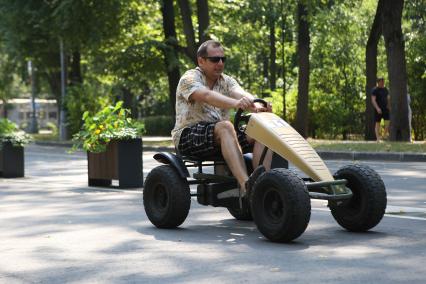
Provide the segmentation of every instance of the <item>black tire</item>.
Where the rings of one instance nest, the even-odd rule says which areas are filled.
[[[311,209],[309,193],[303,180],[297,176],[294,172],[283,168],[276,168],[264,173],[260,175],[254,185],[251,198],[251,209],[254,221],[261,233],[268,239],[274,242],[289,242],[300,236],[306,229],[310,219]]]
[[[191,200],[189,185],[186,179],[182,178],[172,166],[168,165],[163,165],[153,169],[148,175],[145,182],[143,193],[143,200],[145,211],[150,221],[158,228],[175,228],[182,224],[185,220],[189,212]]]
[[[244,221],[252,221],[253,219],[250,208],[249,203],[249,202],[245,200],[242,205],[243,205],[242,208],[228,208],[229,213],[237,220]]]
[[[329,205],[333,216],[337,223],[347,230],[355,232],[361,232],[366,231],[376,226],[381,220],[385,212],[387,201],[385,186],[380,176],[370,167],[363,165],[349,165],[343,167],[336,172],[335,179],[346,179],[348,182],[346,186],[353,192],[353,197],[348,201],[340,205],[330,202]]]

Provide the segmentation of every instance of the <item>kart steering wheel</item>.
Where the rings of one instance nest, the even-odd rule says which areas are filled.
[[[234,128],[237,133],[241,132],[239,125],[241,122],[245,122],[247,124],[251,115],[249,114],[243,115],[244,110],[240,108],[235,114],[234,119]],[[267,107],[267,103],[265,100],[258,98],[253,100],[253,103],[259,102],[263,104],[266,108]]]

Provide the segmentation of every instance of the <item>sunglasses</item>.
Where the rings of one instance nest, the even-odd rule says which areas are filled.
[[[213,63],[217,63],[221,60],[224,64],[226,60],[226,57],[212,56],[214,57],[205,57],[203,58],[207,59]]]

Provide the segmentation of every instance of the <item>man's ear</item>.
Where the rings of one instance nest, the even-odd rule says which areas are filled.
[[[197,61],[199,66],[202,66],[200,65],[204,64],[205,59],[201,57],[197,57]]]

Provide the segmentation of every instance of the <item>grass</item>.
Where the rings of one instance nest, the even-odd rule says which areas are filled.
[[[422,153],[426,153],[426,142],[416,142],[412,143],[406,142],[391,142],[385,141],[381,142],[371,141],[348,141],[326,140],[316,140],[310,139],[308,140],[315,150],[320,151],[342,151],[365,152],[403,152]]]
[[[58,141],[58,134],[47,133],[43,133],[42,131],[42,133],[32,134],[30,135],[32,136],[34,141]]]

